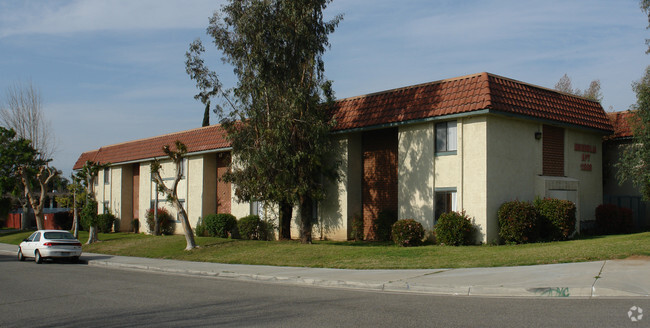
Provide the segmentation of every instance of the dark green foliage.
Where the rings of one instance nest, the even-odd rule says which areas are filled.
[[[273,236],[273,225],[263,220],[261,220],[259,216],[255,215],[249,215],[238,220],[237,226],[242,239],[253,240],[272,240]]]
[[[82,209],[80,222],[84,230],[88,230],[92,226],[96,226],[98,222],[98,218],[97,211],[98,205],[96,201],[92,199],[88,199],[85,205]]]
[[[338,16],[325,22],[323,12],[331,0],[292,1],[288,0],[252,1],[230,0],[210,20],[208,33],[222,54],[223,61],[233,66],[236,79],[235,87],[228,91],[223,89],[217,75],[205,67],[201,55],[205,51],[199,39],[193,42],[187,55],[186,70],[201,92],[196,96],[202,100],[218,94],[232,114],[221,122],[231,143],[233,157],[239,162],[222,178],[237,185],[236,194],[239,199],[260,201],[278,204],[299,205],[303,243],[311,243],[312,217],[311,207],[313,202],[324,198],[326,179],[336,179],[338,162],[330,160],[334,157],[329,132],[333,125],[326,102],[333,100],[331,82],[325,79],[323,55],[329,44],[328,35],[333,33],[342,17]],[[216,106],[221,114],[221,106]]]
[[[200,217],[199,217],[194,231],[196,236],[203,237],[208,236],[208,233],[202,218]]]
[[[373,222],[373,230],[375,234],[375,240],[380,241],[390,241],[392,236],[391,232],[393,224],[397,221],[397,212],[390,210],[384,210],[379,213],[377,217]]]
[[[352,216],[352,230],[351,228],[352,239],[356,241],[360,241],[364,240],[364,224],[363,217],[358,213],[357,213]]]
[[[536,241],[538,237],[537,214],[533,205],[529,202],[517,201],[512,201],[502,204],[498,211],[499,231],[499,235],[505,243],[527,243]]]
[[[630,115],[629,122],[633,135],[633,140],[625,148],[616,166],[619,184],[629,180],[639,189],[645,201],[650,201],[650,94],[650,66],[646,68],[644,77],[640,81],[633,83],[633,88],[637,96],[637,100],[636,104],[632,106],[632,115]]]
[[[540,239],[555,241],[566,240],[575,232],[576,218],[576,206],[572,201],[546,198],[543,199],[537,198],[534,203],[535,209],[539,216],[538,228],[540,229]]]
[[[633,213],[630,209],[611,204],[602,204],[597,207],[595,213],[597,230],[599,234],[619,234],[632,232],[633,228]]]
[[[117,218],[113,221],[113,231],[116,232],[120,232],[121,223],[121,219]]]
[[[97,217],[97,228],[100,233],[108,233],[112,230],[114,222],[116,218],[113,214],[109,213],[105,213],[103,214],[99,214]]]
[[[407,219],[403,220],[399,220],[392,225],[392,239],[395,243],[397,245],[405,247],[414,246],[418,246],[422,244],[422,240],[424,236],[424,230],[423,225],[418,222],[412,219]]]
[[[173,235],[175,231],[176,225],[175,219],[171,215],[166,209],[162,208],[158,208],[157,214],[159,219],[160,229],[161,234],[166,235]],[[154,219],[154,213],[153,209],[149,209],[146,213],[146,219],[148,227],[150,233],[153,232],[155,224]]]
[[[476,228],[472,222],[472,219],[467,216],[464,212],[448,212],[442,214],[438,219],[434,229],[436,237],[436,242],[440,244],[455,246],[466,245],[470,245],[475,243],[475,238]]]
[[[132,222],[132,228],[134,233],[139,233],[140,223],[139,219],[133,219]]]
[[[56,226],[60,229],[65,230],[70,230],[72,229],[73,217],[72,213],[68,212],[57,212],[59,213],[54,213],[54,222]]]
[[[203,220],[207,231],[210,236],[214,237],[227,238],[230,236],[234,238],[238,235],[237,230],[237,221],[234,215],[224,213],[218,214],[211,214],[206,216]]]

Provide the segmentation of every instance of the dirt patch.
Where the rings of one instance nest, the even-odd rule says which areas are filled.
[[[650,256],[640,255],[633,255],[624,259],[627,260],[631,260],[646,261],[650,261]]]

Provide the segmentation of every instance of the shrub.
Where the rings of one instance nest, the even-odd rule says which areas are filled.
[[[176,222],[166,209],[162,208],[158,208],[157,213],[159,219],[160,229],[160,233],[163,235],[173,235],[175,231],[176,226]],[[150,233],[153,233],[155,225],[154,218],[154,209],[149,209],[146,213],[146,219],[148,227]]]
[[[540,238],[553,241],[566,240],[574,233],[576,222],[576,207],[573,202],[565,200],[545,198],[543,199],[537,198],[534,203],[535,210],[538,214],[538,225]]]
[[[451,212],[443,213],[439,218],[434,228],[437,243],[454,246],[474,244],[476,228],[469,217],[464,212]]]
[[[249,215],[238,220],[237,225],[241,238],[251,240],[273,240],[273,225],[266,221],[262,220],[256,215]]]
[[[109,213],[105,213],[97,216],[97,226],[98,232],[103,233],[109,233],[113,227],[113,224],[116,219],[116,218],[113,214]]]
[[[422,244],[422,240],[424,236],[424,229],[422,225],[418,222],[412,219],[406,219],[402,220],[399,220],[394,223],[391,228],[392,239],[397,245],[405,247],[412,246],[418,246]]]
[[[139,219],[133,219],[132,222],[132,228],[134,233],[139,233],[140,223]]]
[[[392,235],[391,230],[393,225],[397,220],[397,215],[394,211],[388,210],[384,210],[379,212],[378,216],[373,222],[373,228],[375,236],[375,240],[382,241],[387,241],[391,240]]]
[[[116,218],[113,223],[113,231],[116,232],[120,232],[121,222],[122,221],[118,218]]]
[[[357,213],[353,215],[352,220],[352,229],[351,233],[352,235],[352,239],[356,241],[362,241],[364,238],[364,224],[363,217],[359,214]]]
[[[206,228],[202,218],[200,217],[199,217],[196,225],[194,231],[196,236],[203,237],[208,236]]]
[[[98,215],[97,214],[98,203],[94,200],[90,199],[91,200],[87,200],[81,212],[81,218],[80,222],[84,230],[89,230],[91,225],[96,225],[98,220],[97,219]]]
[[[210,214],[204,218],[204,222],[206,229],[210,235],[214,237],[227,238],[230,236],[234,239],[237,235],[237,220],[233,215],[224,213],[218,214]]]
[[[534,242],[537,238],[538,233],[537,224],[537,214],[533,205],[528,202],[518,201],[511,201],[502,204],[498,211],[499,235],[505,243],[521,243]]]
[[[611,204],[602,204],[597,207],[595,212],[597,231],[601,234],[613,234],[630,233],[633,229],[633,213],[630,209]]]

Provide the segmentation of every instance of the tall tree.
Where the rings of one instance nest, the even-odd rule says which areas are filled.
[[[637,100],[636,104],[632,106],[632,114],[628,122],[631,127],[633,135],[633,140],[624,150],[622,155],[616,165],[618,169],[617,177],[620,183],[630,180],[641,192],[644,200],[650,201],[650,66],[646,68],[645,74],[642,79],[632,84],[637,96]]]
[[[100,172],[101,172],[111,164],[107,163],[101,164],[99,162],[87,161],[81,169],[76,174],[76,179],[82,182],[84,187],[86,190],[86,201],[82,210],[82,216],[89,225],[89,237],[86,244],[91,244],[98,241],[97,225],[98,205],[95,199],[95,183]]]
[[[324,197],[324,178],[336,178],[337,163],[332,162],[329,132],[332,126],[325,103],[333,99],[330,82],[325,79],[323,55],[329,44],[329,37],[343,17],[339,15],[328,21],[323,19],[323,12],[331,0],[231,0],[211,17],[207,31],[222,54],[224,62],[233,66],[238,84],[226,93],[219,87],[219,93],[231,108],[231,115],[222,121],[232,145],[233,159],[230,172],[223,177],[237,186],[236,194],[241,200],[273,202],[280,206],[280,237],[286,238],[289,231],[292,207],[297,204],[300,208],[301,238],[302,243],[311,243],[313,204]],[[189,47],[200,49],[198,39]]]
[[[646,15],[647,13],[649,25],[645,28],[648,29],[650,29],[650,0],[640,0],[640,6],[642,10]],[[648,49],[646,50],[646,54],[650,53],[650,39],[646,39],[646,45],[648,45]]]
[[[174,180],[171,186],[171,188],[166,185],[160,173],[161,165],[157,159],[152,163],[151,168],[152,177],[158,187],[158,192],[163,192],[166,196],[168,201],[175,207],[181,218],[181,223],[183,227],[186,240],[186,246],[185,250],[190,250],[196,247],[193,231],[189,222],[187,214],[177,195],[177,190],[178,184],[183,175],[182,166],[182,162],[187,150],[186,146],[181,141],[176,141],[175,144],[176,149],[172,150],[169,145],[163,146],[163,151],[171,160],[175,169]]]
[[[32,146],[39,152],[39,157],[44,160],[52,158],[55,150],[55,142],[50,122],[45,118],[42,106],[42,98],[39,89],[34,86],[30,81],[26,83],[16,83],[7,88],[5,92],[5,98],[3,102],[0,106],[0,120],[3,126],[12,129],[16,132],[17,136],[31,141]]]
[[[205,66],[204,61],[201,56],[205,49],[199,39],[191,43],[189,51],[186,54],[186,72],[192,80],[195,80],[197,89],[200,89],[199,93],[194,96],[194,98],[201,101],[205,106],[202,126],[205,127],[210,125],[210,107],[211,103],[210,99],[219,93],[221,89],[221,84],[216,73],[212,72]]]
[[[602,102],[603,96],[601,90],[601,84],[599,79],[591,81],[589,87],[583,91],[578,88],[573,89],[571,78],[565,73],[556,84],[554,88],[556,90],[567,93],[586,98],[598,102]]]

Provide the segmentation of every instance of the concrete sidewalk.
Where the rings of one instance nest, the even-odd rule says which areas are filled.
[[[531,266],[487,268],[453,269],[393,270],[355,270],[225,264],[130,257],[88,253],[84,253],[81,259],[91,266],[148,271],[284,284],[397,292],[410,292],[443,295],[517,297],[568,297],[575,298],[622,297],[650,297],[650,259],[648,258]],[[0,244],[0,253],[16,255],[17,245]]]

